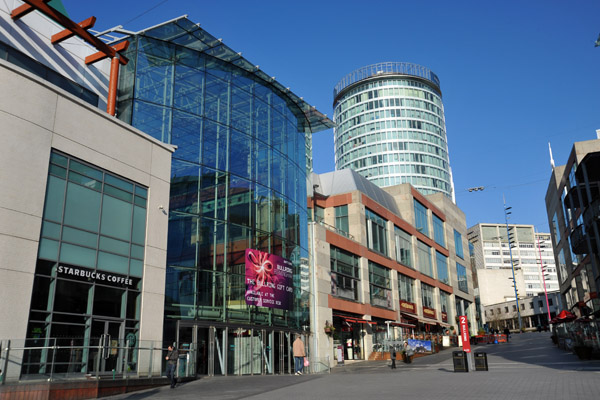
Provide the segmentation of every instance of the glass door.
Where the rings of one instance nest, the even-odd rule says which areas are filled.
[[[122,333],[123,321],[93,319],[92,321],[90,335],[90,355],[89,364],[93,373],[99,374],[118,373],[122,373],[123,355],[123,350],[121,345],[122,341]]]

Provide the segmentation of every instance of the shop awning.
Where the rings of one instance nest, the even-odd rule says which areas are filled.
[[[396,326],[408,328],[415,328],[416,326],[417,325],[407,323],[397,322],[393,322],[389,324],[392,326]]]
[[[346,315],[337,315],[335,314],[332,316],[341,318],[348,322],[353,323],[360,323],[364,324],[377,325],[377,323],[372,321],[366,320],[361,318],[345,316]]]
[[[419,319],[420,318],[416,315],[408,313],[401,312],[401,316],[406,318],[408,319],[415,320],[415,321]]]
[[[414,321],[419,321],[419,322],[431,325],[450,326],[450,324],[436,320],[411,314],[405,313],[401,313],[401,317]]]
[[[439,321],[432,319],[424,317],[419,317],[418,319],[423,323],[431,325],[436,325],[440,324],[440,321]]]

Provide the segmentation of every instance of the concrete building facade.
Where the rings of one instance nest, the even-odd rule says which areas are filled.
[[[129,334],[137,340],[161,346],[163,318],[167,218],[159,207],[168,207],[171,155],[173,148],[121,122],[56,86],[8,62],[0,60],[0,123],[3,127],[0,135],[4,144],[0,150],[0,190],[3,194],[0,205],[2,223],[0,227],[0,321],[0,340],[11,339],[13,348],[10,369],[4,372],[9,379],[22,374],[50,374],[49,359],[40,351],[24,351],[23,348],[56,345],[86,346],[97,345],[98,336],[107,332],[121,344]],[[76,357],[78,373],[96,373],[98,354],[79,352]],[[135,368],[148,367],[150,361],[139,358]],[[156,372],[160,372],[160,359],[155,359]],[[110,361],[99,368],[112,369]],[[61,354],[53,361],[64,362]],[[56,364],[56,373],[65,372]]]
[[[562,309],[562,305],[560,293],[556,291],[548,293],[547,300],[544,292],[537,295],[525,298],[519,301],[519,307],[523,328],[530,330],[534,330],[540,327],[548,327],[550,321],[559,314]],[[511,330],[518,330],[519,326],[516,301],[514,299],[503,302],[486,305],[484,308],[484,315],[488,328],[494,328],[501,332],[507,327]]]
[[[332,364],[337,354],[333,350],[341,346],[345,359],[368,359],[371,353],[386,348],[386,341],[409,337],[415,335],[442,332],[457,326],[457,315],[467,315],[471,322],[475,318],[472,276],[469,265],[465,215],[442,193],[424,196],[408,183],[381,189],[350,169],[319,175],[313,175],[313,195],[308,202],[314,221],[309,230],[313,240],[311,249],[316,267],[315,285],[316,309],[315,321],[319,355],[329,355]],[[476,325],[472,324],[472,332],[476,332]]]
[[[508,233],[506,224],[497,224],[481,223],[469,228],[468,237],[473,249],[473,258],[476,269],[480,300],[483,306],[504,302],[515,298],[515,291],[513,285],[513,268],[519,298],[531,297],[545,291],[550,292],[558,290],[558,281],[552,248],[549,233],[537,233],[532,225],[520,225],[508,224]],[[512,237],[509,243],[508,234]]]
[[[600,299],[598,299],[598,290],[600,283],[599,261],[600,235],[597,223],[599,212],[600,197],[598,190],[600,179],[598,172],[600,165],[600,139],[575,142],[565,165],[558,166],[552,165],[552,172],[545,199],[548,218],[558,271],[560,290],[566,309],[580,316],[600,316]]]

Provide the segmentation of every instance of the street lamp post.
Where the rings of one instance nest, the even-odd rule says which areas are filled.
[[[509,252],[511,264],[512,276],[513,284],[515,295],[516,304],[518,316],[519,328],[519,332],[522,332],[522,322],[520,312],[520,308],[519,304],[517,286],[515,276],[515,270],[513,258],[512,253],[512,242],[509,229],[508,222],[508,217],[511,213],[509,210],[513,207],[507,207],[504,199],[503,198],[504,205],[504,209],[505,219],[507,234],[507,238],[509,246]]]
[[[544,265],[543,262],[541,250],[540,239],[539,234],[537,238],[538,244],[538,249],[540,260],[540,267],[542,272],[542,276],[544,288],[545,297],[546,301],[548,318],[548,323],[549,323],[551,319],[550,308],[548,298],[546,283],[546,269],[547,265]]]

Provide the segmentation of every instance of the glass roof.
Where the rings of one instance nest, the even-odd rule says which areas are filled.
[[[310,127],[310,132],[314,133],[331,128],[335,125],[328,117],[317,110],[291,91],[262,71],[258,67],[242,57],[240,53],[236,52],[229,47],[196,24],[189,20],[186,16],[178,18],[141,31],[137,34],[177,44],[194,50],[200,51],[245,70],[258,78],[293,103],[302,111]]]

